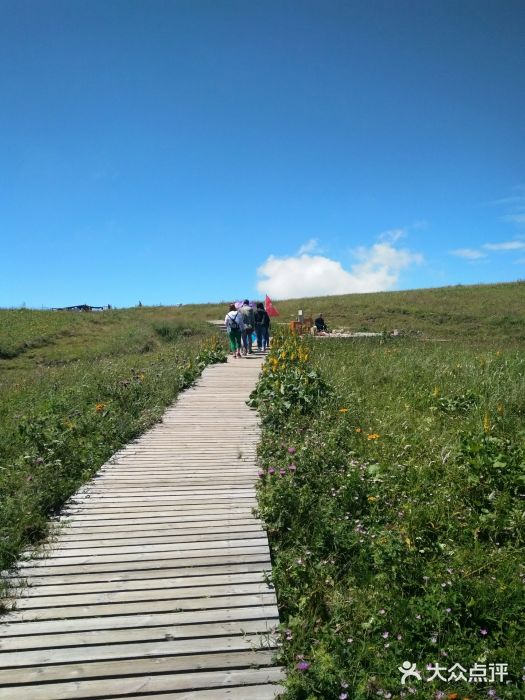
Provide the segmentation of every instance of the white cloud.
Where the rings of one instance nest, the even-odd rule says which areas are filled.
[[[491,250],[499,251],[520,250],[525,249],[525,241],[514,240],[505,242],[492,244],[493,243],[488,243],[483,245],[484,249]]]
[[[501,217],[502,221],[509,222],[507,223],[525,224],[525,213],[520,213],[522,214],[511,214]]]
[[[513,190],[513,195],[493,201],[492,204],[506,208],[506,213],[499,219],[507,223],[521,225],[525,224],[525,185],[521,184],[514,187]]]
[[[487,257],[485,256],[487,254],[475,249],[465,248],[460,249],[452,250],[450,254],[470,260],[475,260]]]
[[[397,241],[401,238],[406,236],[406,229],[393,229],[392,230],[388,230],[380,234],[378,238],[380,242],[392,242],[392,243]]]
[[[305,253],[294,256],[282,258],[271,256],[256,270],[259,278],[257,285],[258,291],[277,298],[294,298],[306,296],[320,296],[361,292],[370,292],[391,289],[396,285],[401,271],[411,266],[422,262],[423,257],[406,249],[397,249],[388,242],[380,242],[368,247],[360,247],[354,252],[357,262],[352,266],[350,271],[345,270],[339,261],[320,255],[310,255]]]
[[[316,252],[319,252],[318,241],[317,239],[311,239],[304,244],[299,248],[298,255],[308,254]]]

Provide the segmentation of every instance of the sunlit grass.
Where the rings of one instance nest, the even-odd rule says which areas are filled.
[[[411,697],[438,698],[522,698],[522,669],[524,549],[523,493],[525,461],[525,357],[519,349],[498,348],[466,338],[462,343],[432,345],[404,338],[393,340],[286,341],[273,347],[255,397],[266,425],[259,451],[262,470],[258,506],[268,528],[273,555],[273,575],[282,614],[283,660],[288,666],[287,699],[348,697],[356,700]],[[506,663],[509,682],[425,681],[401,685],[399,668],[404,660],[415,662],[425,678],[427,664],[474,666]],[[296,361],[300,350],[310,358],[305,364]]]

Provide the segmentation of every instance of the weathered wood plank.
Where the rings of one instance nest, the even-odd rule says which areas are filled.
[[[121,644],[91,645],[37,649],[21,651],[6,651],[0,654],[1,682],[6,683],[10,682],[6,669],[24,667],[66,664],[116,659],[143,659],[156,656],[197,655],[209,653],[230,651],[239,652],[260,648],[264,642],[267,648],[276,647],[275,643],[265,642],[258,634],[250,635],[225,636],[196,638],[179,640],[168,637],[160,641],[152,642],[141,641]],[[263,656],[261,665],[268,659]],[[221,668],[222,664],[214,667]],[[19,677],[16,682],[23,680]]]
[[[221,687],[219,696],[216,689],[198,691],[198,700],[272,700],[280,695],[284,690],[283,686],[276,684],[266,684],[264,685],[253,685],[229,687]],[[196,700],[195,691],[191,690],[189,692],[163,693],[164,694],[133,695],[133,700]],[[111,697],[105,700],[122,700],[122,698]]]
[[[79,595],[69,594],[67,598],[68,607],[111,604],[125,602],[172,601],[174,605],[186,599],[196,599],[259,593],[271,593],[272,589],[264,582],[253,582],[217,583],[212,585],[171,587],[166,589],[149,587],[131,591],[113,591],[86,593]],[[54,610],[60,606],[62,595],[58,601],[56,595],[50,596],[29,596],[19,598],[16,602],[16,609],[20,611],[25,610],[36,610],[47,608]]]
[[[185,587],[191,587],[198,588],[213,585],[232,585],[242,583],[264,582],[265,576],[262,571],[247,572],[243,571],[239,573],[225,573],[200,576],[187,576],[156,578],[150,578],[146,585],[144,580],[105,581],[96,583],[92,581],[86,583],[41,585],[35,586],[32,580],[30,585],[20,592],[20,598],[54,597],[55,604],[60,602],[56,596],[91,595],[102,592],[159,590],[164,588],[172,590]]]
[[[269,571],[271,567],[270,556],[261,555],[243,562],[237,561],[233,563],[229,560],[212,565],[204,566],[168,566],[152,569],[151,567],[142,570],[134,569],[127,571],[117,571],[68,574],[64,575],[32,576],[28,579],[12,577],[10,581],[13,586],[28,587],[29,591],[42,587],[80,584],[115,583],[127,581],[143,581],[149,579],[161,580],[162,578],[183,577],[193,577],[197,579],[214,574],[224,575],[231,574]],[[143,583],[138,585],[149,585]]]
[[[24,641],[32,637],[37,640],[36,648],[39,648],[38,637],[47,634],[56,635],[89,631],[132,629],[171,625],[182,629],[200,623],[214,623],[239,620],[258,619],[272,621],[278,617],[278,610],[274,603],[270,604],[234,607],[212,608],[205,610],[170,612],[139,612],[128,614],[102,617],[59,619],[39,621],[17,621],[16,613],[7,615],[7,619],[12,621],[2,625],[0,629],[0,639],[2,644],[12,638],[17,638],[21,640],[20,644],[24,646]],[[29,648],[26,641],[24,648]]]
[[[194,598],[148,601],[147,607],[142,603],[121,603],[92,605],[56,606],[50,609],[16,610],[16,619],[21,622],[41,620],[64,619],[78,617],[98,617],[139,613],[147,612],[167,612],[197,610],[241,606],[270,605],[274,603],[275,597],[273,593],[246,594],[219,596],[204,598]]]
[[[267,545],[262,547],[237,548],[226,551],[214,551],[212,555],[196,555],[192,553],[182,553],[178,552],[164,553],[161,560],[156,554],[141,555],[122,562],[98,563],[89,563],[81,565],[69,565],[65,564],[53,566],[44,560],[40,561],[38,566],[33,566],[29,563],[24,567],[19,564],[18,576],[49,576],[71,574],[75,574],[136,571],[143,570],[151,570],[153,561],[156,570],[178,566],[206,567],[212,565],[242,561],[260,561],[262,557],[268,558],[269,554]]]
[[[120,695],[184,690],[192,692],[194,698],[198,699],[197,690],[209,688],[215,689],[217,700],[222,697],[223,687],[232,686],[279,683],[283,678],[283,671],[275,666],[262,669],[222,670],[218,671],[142,676],[130,678],[109,678],[94,680],[82,680],[58,683],[50,683],[23,686],[24,700],[74,700],[78,698],[107,698],[112,694]],[[13,694],[13,686],[0,688],[0,700],[14,700],[19,696]]]
[[[266,635],[273,634],[275,629],[279,622],[278,617],[272,618],[265,617],[257,619],[249,619],[201,624],[151,626],[136,628],[82,631],[77,631],[70,633],[44,634],[4,638],[0,638],[0,651],[18,651],[33,649],[51,649],[55,647],[82,647],[95,644],[99,645],[118,644],[145,641],[152,642],[170,639],[189,639],[203,637],[235,636],[246,634],[255,634]],[[0,680],[4,679],[0,673]]]
[[[182,656],[159,656],[155,658],[130,657],[130,659],[110,660],[101,662],[86,660],[82,663],[66,663],[62,665],[52,665],[15,669],[5,669],[2,673],[2,683],[7,684],[47,683],[53,681],[64,681],[82,679],[110,678],[141,676],[152,674],[169,674],[192,671],[212,670],[256,666],[262,667],[271,665],[274,654],[270,650],[246,651],[250,640],[242,641],[242,638],[236,638],[236,642],[221,645],[216,639],[203,640],[204,645],[208,642],[211,654],[199,653],[191,654],[192,643],[187,643],[190,654]]]

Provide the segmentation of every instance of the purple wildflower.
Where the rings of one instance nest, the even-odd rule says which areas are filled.
[[[480,634],[483,636],[487,636],[488,634],[488,633],[487,629],[480,629]]]
[[[290,472],[295,473],[297,468],[295,464],[293,463],[291,464],[290,464],[288,468]]]
[[[275,469],[272,467],[271,466],[268,470],[268,474],[272,475],[275,474]]]
[[[294,454],[296,453],[296,448],[292,447],[289,447],[288,449],[288,453],[293,455]]]
[[[302,672],[303,672],[309,669],[310,665],[309,663],[303,660],[301,661],[299,661],[296,665],[296,669]]]

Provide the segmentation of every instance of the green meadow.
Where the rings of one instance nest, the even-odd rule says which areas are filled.
[[[288,668],[287,700],[357,700],[419,698],[432,700],[517,699],[523,697],[523,640],[525,412],[525,283],[516,283],[283,301],[273,300],[281,315],[272,322],[276,338],[251,401],[261,412],[263,431],[259,448],[259,512],[267,527],[272,551],[273,573],[282,618],[279,660]],[[52,515],[117,449],[153,424],[179,392],[192,383],[205,365],[225,358],[225,339],[206,321],[224,318],[227,306],[223,303],[177,307],[149,307],[88,313],[0,310],[0,559],[4,570],[13,564],[21,550],[42,540]],[[300,308],[309,316],[323,311],[329,327],[382,333],[382,337],[366,339],[292,338],[285,328]],[[422,680],[410,678],[402,685],[400,667],[405,660],[416,665]]]
[[[510,343],[519,345],[525,343],[525,281],[490,285],[458,286],[433,289],[334,296],[319,298],[308,298],[275,302],[284,322],[295,318],[298,309],[302,309],[305,315],[315,317],[322,312],[330,329],[346,328],[352,331],[387,332],[397,329],[406,334],[415,334],[429,339],[458,340],[464,342],[505,344]]]
[[[401,698],[418,697],[431,700],[523,699],[523,664],[525,559],[524,555],[525,433],[525,356],[523,352],[523,285],[500,286],[429,291],[361,297],[367,314],[386,319],[386,306],[371,307],[373,299],[384,299],[393,310],[397,299],[403,302],[393,315],[406,335],[359,339],[295,338],[284,332],[277,335],[252,401],[264,419],[260,449],[259,512],[268,530],[273,561],[272,578],[280,604],[282,648],[279,659],[288,669],[286,700]],[[429,314],[421,321],[422,333],[408,311],[404,327],[397,320],[407,306]],[[355,297],[339,298],[341,325],[346,325],[349,306],[360,307]],[[402,685],[402,662],[414,663],[422,679],[411,676]],[[320,309],[330,319],[338,303],[329,297]],[[441,313],[443,320],[440,343],[435,318]]]
[[[205,306],[197,315],[193,310],[161,307],[86,313],[19,310],[0,310],[0,562],[2,571],[9,568],[23,549],[40,541],[48,531],[48,520],[80,485],[89,479],[115,451],[159,420],[165,408],[180,391],[192,383],[207,363],[225,360],[224,340],[211,325],[205,322]]]

